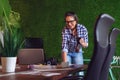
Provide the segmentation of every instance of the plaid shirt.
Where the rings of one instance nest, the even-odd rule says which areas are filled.
[[[86,27],[80,24],[77,24],[77,28],[76,26],[77,30],[77,36],[73,36],[72,33],[71,29],[70,29],[66,27],[63,29],[62,34],[62,51],[69,53],[70,52],[76,52],[76,48],[78,45],[77,39],[79,38],[83,38],[85,41],[86,42],[88,43],[88,32],[86,28],[84,28]],[[82,50],[82,46],[79,44],[80,45],[80,49],[79,52],[83,51]]]

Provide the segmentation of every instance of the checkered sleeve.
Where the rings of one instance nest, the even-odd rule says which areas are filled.
[[[69,38],[68,31],[65,29],[63,29],[62,34],[62,51],[64,52],[68,52],[68,36]]]
[[[88,33],[87,29],[84,25],[80,25],[79,23],[78,27],[79,25],[78,30],[78,37],[84,38],[85,42],[89,43],[88,42]]]

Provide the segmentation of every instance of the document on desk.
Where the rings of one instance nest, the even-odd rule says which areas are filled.
[[[37,75],[48,76],[61,75],[61,73],[57,72],[46,72],[34,71],[24,71],[26,72],[21,72],[17,74],[22,74],[26,75],[24,74],[29,75]]]
[[[34,65],[34,68],[31,69],[33,70],[37,71],[35,70],[40,71],[51,71],[64,70],[68,70],[73,69],[71,67],[61,68],[63,67],[58,68],[57,66],[45,65],[40,66],[38,65]]]
[[[73,68],[58,68],[54,69],[33,69],[36,71],[42,71],[40,72],[49,71],[54,71],[67,70],[71,70]]]
[[[57,75],[61,75],[61,73],[49,72],[44,72],[40,74],[43,76],[52,76]]]
[[[6,76],[15,75],[15,73],[6,73],[2,74],[1,72],[0,77]]]

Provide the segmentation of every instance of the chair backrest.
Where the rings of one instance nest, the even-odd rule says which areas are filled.
[[[116,40],[119,33],[120,35],[120,29],[114,28],[113,28],[111,33],[110,34],[110,41],[108,53],[104,62],[101,72],[100,76],[100,80],[108,80],[108,78],[109,68],[114,55],[116,46]]]
[[[109,47],[109,40],[108,42],[109,37],[109,33],[110,27],[113,23],[114,21],[114,17],[113,19],[110,15],[106,14],[103,14],[99,15],[99,16],[96,22],[94,30],[94,48],[93,55],[89,64],[88,69],[87,71],[84,79],[87,80],[99,80],[99,78],[101,70],[102,67],[105,59],[105,57],[107,54]]]
[[[42,48],[43,50],[43,42],[42,38],[36,38],[30,37],[26,37],[25,40],[25,48]]]
[[[43,64],[44,62],[44,54],[43,49],[20,49],[18,55],[18,64],[22,64],[20,65],[24,64],[25,65],[34,64],[41,64],[39,63]]]
[[[42,38],[36,38],[30,37],[26,37],[25,40],[24,47],[22,50],[21,48],[18,54],[18,64],[38,64],[46,62],[45,61],[45,56],[43,46],[43,42]]]

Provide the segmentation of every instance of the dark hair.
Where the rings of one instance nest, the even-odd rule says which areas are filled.
[[[71,11],[69,11],[65,13],[64,21],[65,19],[66,21],[66,17],[69,16],[73,16],[77,23],[78,23],[78,19],[77,15],[73,12]]]

